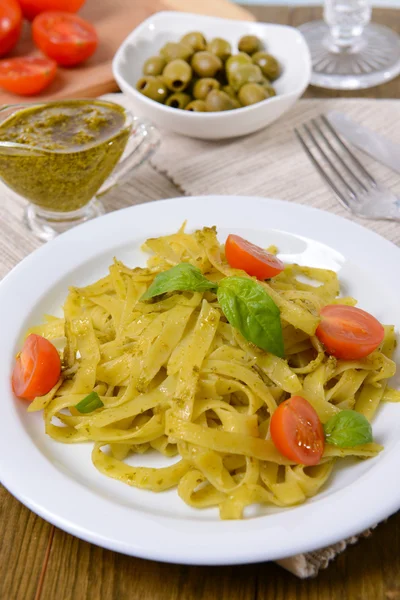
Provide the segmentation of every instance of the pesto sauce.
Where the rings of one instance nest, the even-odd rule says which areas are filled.
[[[123,108],[116,104],[94,100],[68,100],[39,105],[19,110],[0,125],[0,176],[7,185],[20,195],[37,205],[50,211],[65,212],[78,210],[90,201],[118,163],[126,145],[130,132],[130,127],[126,125],[126,114]],[[1,142],[9,142],[28,146],[36,151],[16,147],[6,148],[1,146]]]

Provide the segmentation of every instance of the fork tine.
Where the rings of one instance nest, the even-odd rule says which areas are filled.
[[[297,137],[303,148],[313,164],[316,168],[319,173],[333,190],[341,203],[345,208],[350,209],[349,201],[342,193],[333,181],[320,165],[318,161],[304,140],[299,130],[296,127],[294,130]]]
[[[342,140],[334,128],[325,115],[321,115],[321,118],[324,123],[325,124],[341,147],[347,154],[362,173],[369,180],[372,185],[376,187],[377,183],[376,181],[365,168],[355,155],[352,153],[348,147]]]
[[[366,186],[362,181],[350,168],[343,159],[342,157],[333,145],[322,129],[320,125],[316,119],[311,119],[311,121],[318,133],[332,153],[336,156],[337,159],[352,179],[356,180],[359,186],[366,192],[368,192],[368,188]],[[322,120],[322,114],[321,118]]]
[[[354,201],[357,200],[357,195],[355,191],[352,187],[344,178],[324,149],[318,141],[308,125],[304,124],[304,128],[310,138],[318,150],[342,184],[346,187]]]

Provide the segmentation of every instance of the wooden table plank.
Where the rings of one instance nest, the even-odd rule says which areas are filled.
[[[10,495],[6,489],[0,485],[0,600],[34,600],[39,583],[42,571],[45,567],[46,553],[49,543],[52,526],[29,510]]]
[[[115,598],[121,600],[251,600],[255,598],[257,575],[257,565],[218,568],[206,567],[190,567],[182,565],[174,565],[138,559],[111,552],[81,541],[56,529],[40,600],[66,600],[70,598],[76,600],[98,600]]]
[[[400,513],[378,527],[371,537],[350,548],[314,580],[300,581],[272,563],[234,567],[215,568],[168,565],[127,557],[95,547],[56,529],[52,540],[52,526],[33,514],[10,495],[5,489],[0,487],[0,600],[11,600],[112,600],[270,600],[378,600],[400,600],[399,558],[400,554]],[[144,201],[181,194],[164,177],[145,167],[137,174],[137,195]],[[316,8],[257,7],[250,7],[258,20],[297,25],[317,16]],[[400,98],[400,77],[396,80],[373,89],[352,93],[328,91],[311,88],[306,92],[308,97],[354,96]],[[374,19],[400,31],[400,10],[380,10],[374,12]],[[110,210],[116,207],[112,192],[106,199]],[[131,203],[130,194],[126,191],[126,205]]]

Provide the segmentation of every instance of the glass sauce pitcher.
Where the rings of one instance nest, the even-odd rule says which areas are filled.
[[[10,188],[29,202],[25,210],[25,219],[30,230],[41,240],[47,241],[71,227],[103,214],[104,208],[99,197],[129,174],[152,154],[159,145],[159,136],[155,128],[143,122],[119,105],[104,100],[66,100],[26,105],[22,104],[3,107],[0,111],[0,178]],[[57,107],[61,107],[60,114],[79,109],[90,111],[96,109],[117,111],[123,115],[120,127],[97,139],[93,135],[94,141],[66,147],[62,144],[63,128],[62,119],[57,119],[42,123],[51,138],[51,143],[43,144],[43,132],[25,125],[19,127],[19,135],[13,130],[12,123],[17,122],[20,114],[39,114],[43,108],[52,109],[57,118]],[[82,130],[74,133],[78,141],[85,139]],[[32,130],[38,135],[32,137]]]

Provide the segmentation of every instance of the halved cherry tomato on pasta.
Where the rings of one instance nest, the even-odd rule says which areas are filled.
[[[0,86],[10,92],[21,95],[33,95],[37,94],[50,85],[56,74],[57,66],[55,62],[47,58],[29,57],[5,59],[0,61]]]
[[[24,16],[27,20],[32,20],[39,14],[43,12],[52,10],[63,11],[74,13],[78,11],[82,7],[86,0],[19,0]]]
[[[52,11],[43,13],[37,16],[34,20],[32,26],[33,39],[38,48],[49,57],[53,59],[59,64],[66,67],[77,65],[92,56],[96,49],[98,44],[98,39],[96,31],[92,24],[75,15],[65,12]]]
[[[225,245],[225,253],[227,260],[231,267],[243,270],[250,275],[256,277],[260,280],[268,279],[277,275],[284,270],[284,264],[275,256],[267,252],[260,247],[251,243],[238,235],[230,234],[227,239]]]
[[[9,52],[16,44],[20,37],[22,24],[22,14],[20,6],[16,0],[0,0],[0,56],[3,56]]]
[[[281,403],[271,417],[270,428],[271,437],[278,450],[282,455],[296,463],[310,466],[318,464],[323,454],[325,442],[324,429],[316,411],[308,401],[300,396],[294,396]]]
[[[316,331],[316,335],[326,348],[327,353],[339,359],[348,360],[356,360],[364,358],[376,349],[382,342],[384,338],[384,328],[378,320],[367,312],[356,307],[341,305],[327,305],[320,312],[321,321]]]
[[[32,400],[37,396],[41,396],[49,392],[57,382],[60,376],[61,370],[61,361],[58,353],[54,345],[45,338],[39,335],[34,334],[30,334],[26,339],[21,351],[16,358],[16,363],[12,375],[12,387],[16,396],[23,399]]]

